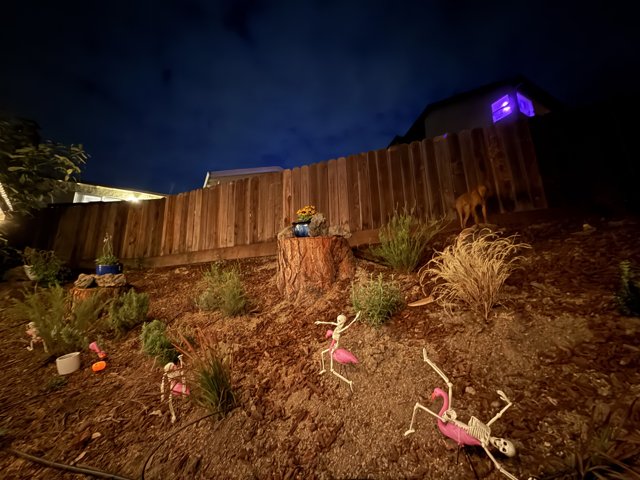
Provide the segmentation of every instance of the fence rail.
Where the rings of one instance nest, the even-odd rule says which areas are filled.
[[[383,225],[396,208],[413,208],[420,218],[452,216],[455,197],[481,183],[487,184],[493,194],[489,211],[504,213],[546,208],[546,200],[530,133],[526,121],[502,126],[473,129],[412,143],[261,175],[167,197],[135,203],[125,202],[55,205],[43,211],[31,224],[33,245],[54,250],[73,266],[91,262],[99,255],[105,233],[112,234],[115,254],[124,259],[143,259],[195,253],[275,241],[278,232],[295,220],[295,210],[311,203],[326,216],[330,225],[341,226],[352,233],[375,229]]]

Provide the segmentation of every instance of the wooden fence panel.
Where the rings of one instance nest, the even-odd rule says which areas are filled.
[[[379,198],[378,200],[380,213],[381,225],[386,224],[393,212],[393,198],[391,186],[391,180],[389,172],[389,165],[388,150],[379,150],[374,153],[376,161]]]
[[[389,173],[391,188],[390,192],[391,194],[390,203],[388,206],[388,212],[391,214],[398,209],[402,209],[406,204],[406,200],[404,194],[403,180],[402,165],[400,155],[400,146],[395,146],[388,150]]]
[[[339,184],[338,195],[339,225],[345,228],[350,228],[350,218],[349,195],[349,190],[350,186],[348,182],[347,159],[344,157],[340,157],[337,162],[338,172],[338,180]]]
[[[335,158],[327,162],[328,201],[328,205],[326,213],[329,225],[340,225],[339,195],[339,183],[338,162]]]
[[[442,207],[441,215],[451,215],[455,202],[455,192],[453,175],[450,156],[450,150],[445,136],[435,137],[433,144],[436,159],[437,177],[438,181],[437,185]]]

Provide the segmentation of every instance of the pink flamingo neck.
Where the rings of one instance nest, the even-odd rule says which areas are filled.
[[[447,393],[443,391],[443,390],[439,388],[435,388],[432,394],[432,400],[440,396],[443,400],[443,404],[439,412],[439,415],[442,416],[448,410],[449,406],[449,399]],[[438,419],[438,423],[444,425],[444,421],[443,423],[442,420]]]

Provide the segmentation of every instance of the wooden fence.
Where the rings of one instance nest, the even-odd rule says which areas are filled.
[[[88,265],[99,255],[105,233],[113,234],[114,251],[122,260],[156,259],[147,264],[166,265],[213,260],[225,249],[225,258],[275,253],[274,243],[278,232],[295,220],[295,210],[311,203],[326,216],[330,225],[338,225],[353,233],[378,229],[397,208],[412,207],[420,218],[452,216],[455,197],[480,183],[488,184],[493,194],[489,213],[523,211],[547,207],[535,153],[527,123],[519,122],[503,126],[469,130],[381,150],[377,150],[241,180],[149,201],[57,205],[46,209],[32,223],[32,245],[54,250],[72,265]]]

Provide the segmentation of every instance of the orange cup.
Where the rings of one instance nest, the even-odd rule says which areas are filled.
[[[98,372],[103,370],[106,368],[107,364],[105,361],[99,361],[92,364],[92,371],[94,372]]]

